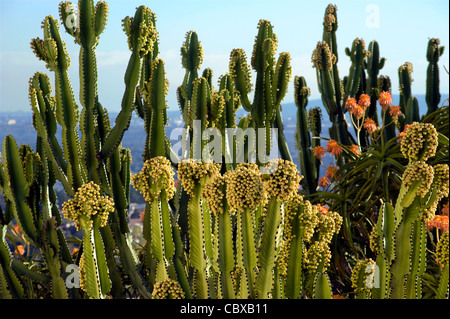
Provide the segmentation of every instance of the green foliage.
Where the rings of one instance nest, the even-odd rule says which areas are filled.
[[[150,298],[161,299],[184,298],[287,298],[330,299],[337,295],[353,298],[448,298],[448,234],[439,212],[448,199],[448,104],[440,106],[438,60],[443,51],[437,38],[428,42],[427,98],[428,116],[420,117],[418,101],[411,93],[412,65],[407,62],[399,68],[401,115],[391,104],[390,78],[379,74],[385,63],[375,40],[366,49],[364,40],[357,37],[345,52],[351,61],[348,76],[339,78],[336,32],[337,28],[337,6],[328,5],[325,12],[322,42],[318,43],[312,57],[322,101],[332,124],[327,149],[333,163],[319,183],[320,168],[325,151],[321,146],[321,114],[319,108],[306,109],[310,91],[303,76],[294,77],[294,96],[297,109],[297,127],[296,134],[300,171],[293,162],[284,136],[281,103],[286,96],[292,70],[289,53],[282,52],[276,60],[277,37],[269,20],[260,20],[250,62],[241,48],[230,53],[229,72],[219,77],[217,88],[213,87],[213,71],[207,68],[199,75],[204,51],[195,31],[189,31],[181,48],[181,63],[186,75],[176,91],[187,134],[192,140],[189,159],[174,153],[165,132],[168,84],[164,62],[160,59],[155,14],[145,6],[138,7],[133,17],[125,17],[122,22],[131,54],[124,78],[125,86],[120,112],[112,127],[107,111],[101,106],[95,51],[107,23],[108,7],[105,1],[79,0],[78,10],[68,1],[60,3],[60,16],[64,29],[80,47],[79,58],[80,106],[76,101],[69,75],[70,59],[59,31],[59,22],[49,15],[42,23],[44,37],[31,40],[31,49],[54,76],[55,92],[48,75],[37,71],[29,81],[29,95],[37,137],[35,150],[26,145],[19,146],[10,134],[3,141],[0,165],[0,188],[5,204],[0,211],[0,298]],[[142,171],[131,173],[131,151],[120,146],[123,135],[128,128],[133,110],[143,119],[146,137]],[[131,184],[146,200],[141,243],[135,243],[128,222]],[[255,129],[259,138],[265,142],[265,151],[258,149],[255,162],[243,154],[251,145],[251,139],[236,135],[229,142],[226,138],[226,128]],[[200,130],[219,131],[222,137],[221,152],[195,133],[195,120],[200,120]],[[65,236],[60,225],[71,219],[82,233],[82,238]],[[79,268],[80,288],[69,288],[67,265]],[[266,160],[273,145],[271,128],[278,128],[279,159]],[[69,198],[62,205],[63,220],[54,187],[59,180]],[[352,100],[357,107],[366,104],[359,118],[349,106]],[[237,121],[236,112],[241,105],[248,114]],[[355,128],[357,143],[348,129],[348,117]],[[381,123],[377,117],[377,103],[383,107]],[[238,138],[242,138],[245,146],[237,150]],[[256,81],[251,83],[251,68],[256,72]],[[193,159],[202,154],[203,162]],[[69,247],[80,249],[71,253]]]

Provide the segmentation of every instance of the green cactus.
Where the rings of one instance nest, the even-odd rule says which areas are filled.
[[[412,74],[413,70],[413,66],[411,62],[407,62],[399,67],[398,71],[399,79],[400,99],[399,106],[400,104],[400,109],[405,116],[405,118],[399,118],[399,130],[403,132],[404,125],[413,123],[406,120],[418,120],[420,116],[418,113],[419,110],[417,106],[417,102],[412,94],[411,85],[413,81]]]
[[[191,265],[194,269],[194,282],[193,284],[196,298],[207,298],[213,292],[208,288],[208,283],[211,263],[215,263],[210,252],[211,238],[210,213],[207,209],[207,204],[203,201],[201,196],[203,188],[210,178],[219,173],[219,165],[211,163],[196,163],[191,160],[184,160],[179,163],[178,170],[179,177],[182,184],[189,196],[188,210],[189,228],[189,246],[190,244],[189,258]]]
[[[38,57],[46,62],[49,69],[55,72],[56,80],[56,97],[52,97],[49,79],[46,75],[37,72],[30,82],[30,98],[34,114],[33,123],[43,144],[45,153],[54,169],[56,178],[61,181],[68,195],[73,197],[80,186],[92,181],[101,186],[103,192],[114,198],[115,213],[110,215],[112,230],[108,224],[101,232],[105,235],[113,234],[114,243],[107,242],[107,246],[118,245],[122,265],[139,291],[145,296],[149,296],[136,267],[138,261],[131,245],[127,219],[129,196],[131,159],[129,151],[118,147],[124,132],[128,127],[135,100],[135,91],[141,77],[141,68],[144,58],[156,48],[157,53],[155,22],[153,13],[144,6],[138,7],[134,18],[126,17],[123,22],[129,45],[132,52],[125,76],[126,87],[122,103],[122,109],[116,120],[116,125],[111,129],[108,114],[100,105],[97,89],[97,75],[95,51],[99,38],[106,24],[108,8],[105,2],[100,2],[94,7],[93,1],[79,1],[79,24],[75,26],[72,20],[74,13],[74,7],[69,1],[60,4],[60,14],[67,32],[75,38],[75,42],[80,45],[80,100],[83,107],[80,117],[75,102],[67,72],[69,57],[65,52],[65,48],[58,31],[58,23],[49,16],[44,21],[44,40],[36,39],[32,40],[32,47]],[[63,148],[59,146],[56,137],[56,123],[62,126]],[[114,266],[114,292],[123,291]],[[116,263],[112,255],[108,255],[108,262],[112,265]],[[78,140],[77,127],[79,121],[82,138]],[[95,233],[93,238],[98,238],[99,234]]]
[[[317,43],[316,49],[313,51],[312,58],[313,65],[316,69],[319,92],[321,93],[322,101],[332,123],[330,130],[330,138],[335,140],[344,145],[351,145],[352,138],[348,131],[344,113],[344,104],[348,97],[352,97],[357,91],[359,87],[359,83],[364,59],[367,55],[363,40],[355,39],[352,46],[352,50],[348,49],[345,52],[352,58],[352,63],[350,69],[350,74],[347,79],[345,87],[343,82],[339,77],[339,71],[337,66],[338,60],[336,32],[338,26],[337,19],[337,7],[330,4],[325,11],[323,26],[323,36],[322,41]]]
[[[97,299],[102,298],[110,291],[111,287],[106,261],[104,245],[99,229],[105,226],[108,220],[108,215],[114,211],[114,203],[112,199],[108,197],[102,197],[100,194],[100,186],[91,182],[79,188],[73,198],[63,204],[63,212],[66,218],[76,221],[77,228],[84,230],[83,241],[83,253],[81,259],[80,266],[81,282],[83,283],[81,288],[86,291],[89,297]]]
[[[384,67],[386,59],[384,58],[380,58],[379,46],[377,41],[374,40],[369,43],[368,49],[368,55],[365,60],[364,64],[367,74],[366,89],[365,87],[366,94],[369,94],[371,98],[371,102],[368,110],[367,117],[368,117],[375,121],[375,123],[379,124],[377,109],[377,101],[379,93],[384,90],[378,91],[378,75],[380,70]]]
[[[250,70],[245,52],[241,49],[235,49],[231,52],[229,65],[230,73],[233,78],[236,90],[239,94],[240,99],[243,107],[246,111],[251,113],[251,125],[256,131],[256,141],[259,140],[259,132],[258,128],[265,128],[265,135],[260,138],[265,141],[266,148],[265,152],[257,149],[257,162],[264,164],[270,151],[271,140],[270,129],[275,126],[282,130],[281,119],[281,114],[277,116],[277,112],[280,108],[280,105],[286,94],[289,80],[290,80],[292,69],[290,65],[290,55],[286,52],[281,53],[277,61],[275,61],[275,53],[278,41],[270,22],[266,20],[260,20],[258,26],[258,34],[255,40],[251,61],[251,65],[257,74],[253,100],[251,103],[248,97],[251,91]],[[287,147],[284,147],[284,157],[290,158]],[[280,142],[284,143],[285,139],[281,137]],[[284,133],[279,131],[279,136]]]
[[[314,157],[313,151],[316,146],[320,146],[320,139],[318,139],[321,129],[320,114],[315,114],[321,110],[319,108],[314,111],[308,115],[306,108],[310,91],[306,84],[306,80],[302,77],[295,76],[294,81],[294,96],[297,109],[297,124],[296,135],[297,147],[299,151],[299,155],[300,171],[304,177],[301,182],[303,188],[308,195],[315,193],[317,186],[319,175],[320,161]],[[310,134],[309,130],[311,130],[312,136]],[[311,137],[316,137],[316,139],[312,139]],[[308,123],[309,118],[312,120]]]
[[[426,56],[429,63],[427,70],[426,89],[426,100],[428,108],[427,115],[432,113],[438,109],[441,97],[439,85],[439,70],[438,63],[439,57],[443,55],[444,50],[444,46],[440,46],[440,40],[435,38],[431,38],[428,43],[427,52]]]
[[[425,222],[430,220],[434,215],[436,208],[435,204],[445,196],[448,196],[448,165],[439,164],[433,167],[425,162],[435,155],[438,144],[438,135],[433,125],[427,124],[413,123],[412,127],[408,130],[401,142],[401,150],[404,156],[409,159],[409,163],[403,174],[401,188],[394,207],[389,203],[385,203],[380,212],[378,220],[372,231],[371,238],[371,248],[377,254],[376,263],[378,268],[379,286],[368,290],[362,286],[361,282],[354,284],[355,289],[364,289],[365,293],[364,297],[381,298],[409,299],[422,297],[422,282],[426,267],[426,243],[427,239]],[[355,268],[355,278],[360,276]]]
[[[142,65],[144,56],[153,51],[156,40],[157,32],[154,23],[154,16],[150,9],[144,6],[137,7],[137,9],[134,17],[127,17],[123,19],[123,27],[128,39],[128,43],[129,47],[132,52],[125,75],[125,90],[122,102],[122,108],[115,121],[116,125],[111,130],[103,144],[101,150],[97,156],[98,158],[103,159],[109,157],[112,153],[119,145],[124,133],[129,127],[131,117],[135,100],[135,91],[140,79]]]

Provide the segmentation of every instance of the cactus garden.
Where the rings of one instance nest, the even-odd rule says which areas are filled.
[[[161,58],[157,14],[148,6],[131,7],[121,23],[128,42],[115,44],[130,49],[125,73],[118,75],[125,83],[119,114],[113,119],[101,98],[109,92],[100,91],[97,50],[107,23],[110,4],[105,1],[80,0],[75,4],[65,0],[59,4],[59,17],[45,16],[30,43],[30,48],[47,72],[30,71],[29,100],[36,145],[19,145],[12,134],[2,140],[0,163],[0,191],[4,204],[0,206],[0,299],[449,299],[449,98],[440,92],[440,77],[448,77],[440,61],[445,48],[436,37],[423,44],[426,61],[426,105],[420,105],[412,89],[412,63],[399,64],[397,74],[381,75],[386,61],[378,42],[357,38],[351,43],[339,43],[338,7],[331,4],[324,7],[322,38],[318,39],[307,68],[314,68],[316,79],[293,73],[290,52],[279,52],[277,31],[270,21],[262,19],[254,27],[253,52],[237,48],[229,52],[228,72],[214,79],[212,68],[203,68],[204,47],[196,31],[188,31],[181,46],[179,62],[183,69],[183,82],[175,83],[167,78],[165,61]],[[132,171],[132,151],[123,146],[123,137],[130,128],[133,116],[139,117],[146,137],[140,170]],[[169,85],[175,87],[180,115],[183,120],[178,142],[173,141],[166,129]],[[128,222],[131,192],[138,192],[145,201],[139,243]],[[296,109],[295,148],[290,147],[283,121],[283,102],[288,94],[294,97]],[[317,82],[323,108],[309,104],[311,90],[307,82]],[[78,236],[67,236],[60,227],[68,221],[75,224]],[[69,56],[65,43],[73,40],[79,50],[78,56]],[[80,60],[76,78],[68,77],[72,59]],[[61,185],[67,197],[60,204],[54,185]],[[348,69],[338,68],[338,59],[351,61]],[[347,47],[344,56],[338,56],[338,45]],[[399,105],[393,103],[393,94],[400,94]],[[74,90],[72,81],[79,82],[79,92]],[[395,76],[400,87],[390,85]]]

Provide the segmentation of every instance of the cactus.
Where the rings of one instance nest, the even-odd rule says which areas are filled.
[[[52,187],[54,183],[54,178],[48,168],[48,163],[42,150],[42,143],[37,142],[41,149],[40,153],[34,153],[29,147],[24,145],[18,148],[13,136],[6,136],[3,145],[3,152],[5,156],[5,173],[2,177],[9,185],[3,184],[4,193],[12,204],[12,210],[17,221],[25,236],[35,247],[39,247],[44,258],[50,273],[53,298],[68,298],[68,293],[61,275],[62,262],[71,263],[71,258],[67,256],[67,245],[60,229],[56,227],[62,222],[56,205]],[[14,273],[6,267],[8,277],[16,292],[21,290],[15,281]],[[7,260],[7,256],[3,254],[2,258]]]
[[[266,147],[265,151],[257,149],[257,163],[264,164],[267,162],[266,158],[270,151],[271,140],[270,129],[275,125],[280,129],[282,128],[281,121],[281,113],[278,117],[278,123],[274,123],[277,121],[277,112],[280,108],[280,105],[286,94],[289,80],[291,76],[290,55],[286,52],[281,53],[276,63],[274,57],[278,41],[270,22],[266,20],[260,20],[258,26],[258,34],[256,37],[251,60],[251,65],[256,73],[256,81],[253,100],[251,103],[248,97],[251,91],[250,70],[245,52],[241,49],[235,49],[231,51],[229,69],[244,109],[251,114],[251,126],[256,130],[256,142],[260,139],[265,142]],[[266,130],[264,136],[259,137],[258,127]],[[290,158],[287,147],[284,147],[284,157]],[[284,133],[279,131],[279,136]],[[280,141],[286,141],[282,137]]]
[[[208,287],[208,273],[212,270],[208,269],[215,261],[210,259],[213,257],[209,249],[211,244],[211,234],[210,213],[205,202],[201,199],[202,190],[207,181],[219,172],[219,165],[211,163],[196,163],[191,160],[185,160],[179,163],[178,172],[180,180],[184,188],[190,197],[188,205],[189,233],[189,257],[191,265],[194,269],[194,287],[196,298],[208,298],[209,294],[212,293]]]
[[[331,192],[316,192],[323,148],[320,149],[321,119],[319,107],[306,111],[309,93],[304,77],[295,77],[294,84],[298,123],[296,135],[302,176],[292,161],[283,131],[281,103],[286,94],[291,72],[289,53],[282,53],[275,59],[277,39],[270,21],[260,20],[250,65],[257,72],[252,101],[250,70],[244,50],[234,49],[230,56],[229,73],[219,77],[217,88],[213,87],[213,71],[208,67],[200,74],[203,51],[196,32],[188,32],[180,53],[185,76],[177,91],[180,107],[188,134],[193,141],[190,156],[174,154],[165,132],[168,84],[164,62],[160,59],[155,14],[145,6],[137,7],[134,17],[125,17],[123,24],[131,54],[126,73],[122,108],[113,127],[100,101],[95,51],[107,21],[108,9],[106,2],[80,0],[78,13],[70,2],[60,3],[60,17],[66,32],[80,45],[80,90],[78,107],[68,74],[70,61],[60,34],[58,21],[49,15],[43,22],[44,39],[32,39],[31,48],[55,76],[55,90],[53,94],[49,76],[39,71],[29,80],[29,95],[37,137],[36,152],[27,145],[18,146],[12,136],[4,138],[0,166],[0,189],[6,206],[0,208],[0,298],[143,298],[166,299],[193,298],[312,298],[330,299],[335,294],[353,288],[350,298],[448,298],[448,232],[430,230],[429,225],[439,219],[434,215],[449,195],[448,139],[445,135],[447,107],[442,108],[419,123],[418,105],[410,90],[412,66],[408,63],[399,68],[401,99],[400,107],[392,106],[389,77],[378,75],[384,64],[376,41],[371,41],[367,51],[363,40],[357,38],[346,51],[351,63],[348,76],[339,79],[336,35],[337,25],[336,7],[330,4],[325,11],[323,38],[312,55],[322,100],[332,123],[329,152],[339,160],[340,170],[326,171],[337,175]],[[143,120],[146,136],[142,171],[131,175],[131,151],[119,146],[134,109]],[[147,204],[143,218],[143,246],[134,245],[128,223],[130,184],[142,194]],[[65,218],[73,220],[82,234],[78,253],[71,254],[61,228],[62,222],[54,187],[58,179],[69,197],[61,209]],[[372,118],[370,140],[361,133],[364,116],[375,116],[377,100],[383,109],[383,124],[401,119],[399,126],[410,123],[397,140],[393,124],[378,130]],[[437,57],[443,50],[433,38],[429,43],[430,67],[428,104],[436,106],[437,66]],[[355,126],[359,149],[356,153],[345,119],[346,103],[357,99],[364,111]],[[228,128],[254,129],[267,148],[251,155],[248,151],[256,142],[240,133],[227,140]],[[80,289],[68,289],[66,265],[79,265]],[[271,131],[278,128],[278,149],[281,158],[267,159],[273,144]],[[204,138],[214,131],[222,134],[221,147]],[[249,114],[236,123],[235,112],[241,104]],[[17,241],[26,245],[26,253],[21,253]],[[395,113],[401,106],[404,111],[404,118]],[[175,188],[175,172],[181,182]],[[238,141],[244,141],[244,147],[237,148]],[[352,234],[352,222],[359,234]],[[10,249],[11,244],[17,248],[13,255]]]
[[[369,287],[356,279],[363,277],[363,269],[355,266],[353,278],[355,278],[354,286],[356,290],[365,291],[360,297],[385,298],[422,298],[422,280],[426,267],[426,222],[433,218],[439,200],[448,195],[448,164],[439,164],[434,167],[425,162],[435,155],[438,144],[438,135],[433,125],[427,123],[423,124],[415,122],[408,130],[401,142],[401,152],[410,161],[403,174],[401,188],[394,207],[391,203],[385,203],[380,211],[379,218],[371,233],[371,248],[377,254],[376,262],[380,282],[378,287]]]
[[[102,298],[110,291],[111,287],[106,261],[104,244],[99,229],[105,226],[108,220],[108,215],[114,211],[114,203],[112,199],[108,197],[102,197],[100,194],[100,186],[91,182],[79,188],[73,198],[63,204],[63,212],[66,218],[75,220],[78,229],[84,230],[83,241],[83,252],[80,263],[81,287],[87,293],[89,297],[97,299]]]
[[[353,97],[358,91],[364,59],[368,53],[365,49],[364,41],[357,39],[354,41],[351,50],[347,48],[346,54],[350,56],[352,61],[349,75],[344,88],[344,83],[339,77],[339,71],[337,65],[338,59],[336,35],[336,31],[338,26],[337,19],[337,7],[330,4],[326,7],[323,25],[323,37],[322,41],[317,43],[316,49],[313,51],[312,58],[313,65],[316,69],[319,91],[322,97],[322,101],[332,123],[330,130],[330,138],[335,140],[344,145],[350,145],[352,140],[351,136],[348,131],[344,113],[345,110],[344,105],[348,97]]]
[[[58,22],[49,16],[43,21],[45,40],[33,39],[31,45],[37,56],[46,63],[48,68],[55,73],[56,96],[52,98],[49,78],[45,75],[37,72],[30,82],[30,98],[33,111],[33,123],[44,146],[45,152],[54,169],[56,178],[61,181],[68,195],[73,196],[80,187],[91,181],[101,186],[101,190],[114,199],[115,213],[110,214],[112,233],[109,225],[93,234],[96,239],[101,232],[105,236],[113,235],[114,243],[107,243],[107,247],[118,246],[122,265],[139,291],[145,296],[149,296],[136,267],[137,260],[129,241],[129,232],[127,222],[130,180],[130,154],[124,149],[118,147],[124,132],[128,127],[135,100],[135,91],[141,76],[141,67],[145,56],[155,48],[156,34],[153,13],[143,5],[137,9],[134,18],[127,17],[123,20],[124,30],[128,37],[128,44],[132,52],[125,76],[126,87],[122,102],[122,109],[116,120],[116,125],[111,129],[108,115],[99,102],[97,87],[97,75],[95,51],[99,38],[106,24],[108,8],[105,2],[100,2],[94,7],[93,1],[79,1],[79,24],[74,26],[70,19],[75,13],[71,2],[63,2],[60,6],[60,14],[67,32],[75,38],[75,42],[80,45],[80,100],[83,107],[80,117],[68,77],[69,57],[65,51],[65,46],[59,34]],[[60,147],[55,136],[57,123],[62,126],[63,148]],[[114,293],[122,290],[120,280],[113,280],[118,289],[113,288]],[[81,141],[78,137],[77,126],[79,122],[82,135]],[[115,264],[113,256],[109,254],[108,261],[111,265]],[[114,277],[118,278],[113,266]],[[91,291],[94,296],[100,295]]]
[[[439,57],[444,53],[444,47],[440,45],[440,40],[435,38],[431,38],[428,43],[426,58],[429,63],[427,70],[426,89],[426,100],[428,108],[427,115],[432,113],[438,109],[441,97],[439,87],[439,70],[438,63]]]
[[[301,182],[303,188],[308,195],[315,193],[318,184],[320,165],[320,160],[314,157],[313,151],[315,147],[320,146],[321,121],[320,120],[321,115],[319,108],[310,109],[308,113],[306,112],[306,108],[310,91],[304,78],[296,76],[294,80],[294,96],[297,109],[297,124],[296,135],[297,147],[299,151],[299,160],[301,173],[304,177]]]
[[[378,124],[379,122],[377,113],[376,102],[377,101],[379,92],[386,91],[382,90],[378,91],[378,76],[379,72],[384,66],[386,59],[381,57],[380,59],[379,46],[377,41],[374,40],[369,43],[368,50],[368,56],[367,56],[364,64],[367,74],[366,89],[365,87],[366,94],[369,94],[371,98],[371,102],[368,110],[367,117],[372,119]]]
[[[400,99],[400,104],[399,102],[401,113],[405,114],[405,118],[399,118],[399,130],[402,131],[405,125],[410,124],[415,121],[419,121],[420,117],[417,99],[412,95],[411,87],[412,79],[413,66],[410,62],[406,62],[406,63],[399,67],[398,71],[399,77]]]

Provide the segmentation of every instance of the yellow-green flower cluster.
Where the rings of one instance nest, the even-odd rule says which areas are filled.
[[[242,163],[244,164],[238,164],[235,170],[229,171],[225,174],[226,186],[226,199],[231,209],[241,211],[248,209],[253,210],[257,208],[264,198],[264,189],[259,170],[256,164]]]
[[[269,197],[276,197],[277,201],[281,202],[290,200],[292,198],[297,194],[301,178],[295,164],[293,162],[281,159],[274,159],[269,162],[266,167],[268,173],[262,176],[265,188],[265,190]]]
[[[425,161],[429,158],[435,155],[438,144],[438,135],[436,130],[434,126],[430,123],[422,123],[414,122],[406,131],[405,135],[403,137],[400,145],[401,151],[405,157],[412,161]]]
[[[356,293],[364,292],[368,293],[373,286],[374,282],[374,275],[376,263],[372,259],[368,259],[360,260],[353,269],[351,277],[352,286],[355,290]]]
[[[178,176],[181,182],[183,187],[190,196],[194,195],[194,188],[197,182],[204,183],[206,176],[207,177],[211,177],[215,175],[219,174],[220,169],[220,165],[216,163],[206,162],[196,162],[192,159],[187,159],[180,162],[178,166]],[[204,181],[200,181],[203,179]]]
[[[225,183],[225,179],[222,175],[218,174],[210,179],[205,185],[202,191],[202,196],[207,202],[209,208],[212,213],[216,215],[216,216],[224,212],[224,203],[226,187]]]
[[[329,211],[323,212],[318,214],[318,220],[317,231],[319,234],[319,241],[323,241],[328,244],[332,241],[333,235],[338,233],[342,224],[343,220],[341,216],[337,212]]]
[[[449,232],[447,231],[445,232],[444,232],[439,241],[436,247],[436,261],[441,265],[448,265],[449,263]]]
[[[325,41],[321,41],[323,42],[318,42],[316,48],[313,52],[312,58],[311,59],[313,63],[314,67],[315,67],[319,70],[331,70],[333,66],[336,62],[336,57],[331,51],[328,45]]]
[[[437,195],[439,199],[443,198],[444,197],[448,197],[449,193],[449,165],[447,164],[438,164],[434,166],[434,176],[433,185],[437,190]]]
[[[402,177],[403,185],[408,189],[416,182],[420,182],[416,194],[417,196],[421,196],[422,198],[426,195],[430,188],[433,181],[434,175],[434,171],[433,167],[422,161],[416,161],[410,163],[405,170]]]
[[[379,254],[382,250],[382,241],[383,239],[379,234],[377,230],[377,227],[373,227],[373,228],[369,236],[369,242],[370,248],[375,254]]]
[[[173,176],[174,172],[168,159],[162,156],[159,156],[145,161],[142,170],[131,178],[134,188],[139,191],[147,202],[151,202],[159,197],[163,189],[165,194],[163,200],[169,200],[173,197],[175,185]]]
[[[427,222],[431,221],[434,218],[439,202],[443,197],[447,197],[449,193],[449,166],[446,164],[438,164],[433,167],[434,171],[434,176],[431,187],[436,188],[437,194],[436,199],[430,205],[426,207],[422,207],[422,208],[418,217]]]
[[[322,271],[326,271],[330,264],[331,256],[331,252],[329,247],[327,243],[323,241],[315,241],[309,248],[306,253],[304,261],[307,269],[312,272],[316,271],[320,264],[322,263],[323,267]]]
[[[166,279],[156,283],[153,288],[152,297],[154,299],[184,299],[185,295],[180,285],[177,281],[170,279]]]
[[[63,204],[63,212],[64,216],[77,222],[76,225],[77,229],[91,229],[94,221],[101,227],[106,225],[109,213],[114,212],[114,202],[109,196],[101,196],[100,191],[100,186],[90,181],[89,183],[82,185],[75,194],[74,198],[69,200]]]
[[[314,229],[319,222],[318,215],[318,209],[313,206],[308,200],[304,200],[301,195],[297,194],[286,204],[285,209],[285,236],[290,239],[292,232],[293,218],[298,215],[300,227],[303,227],[303,239],[308,242],[309,242],[312,237],[314,233]]]

